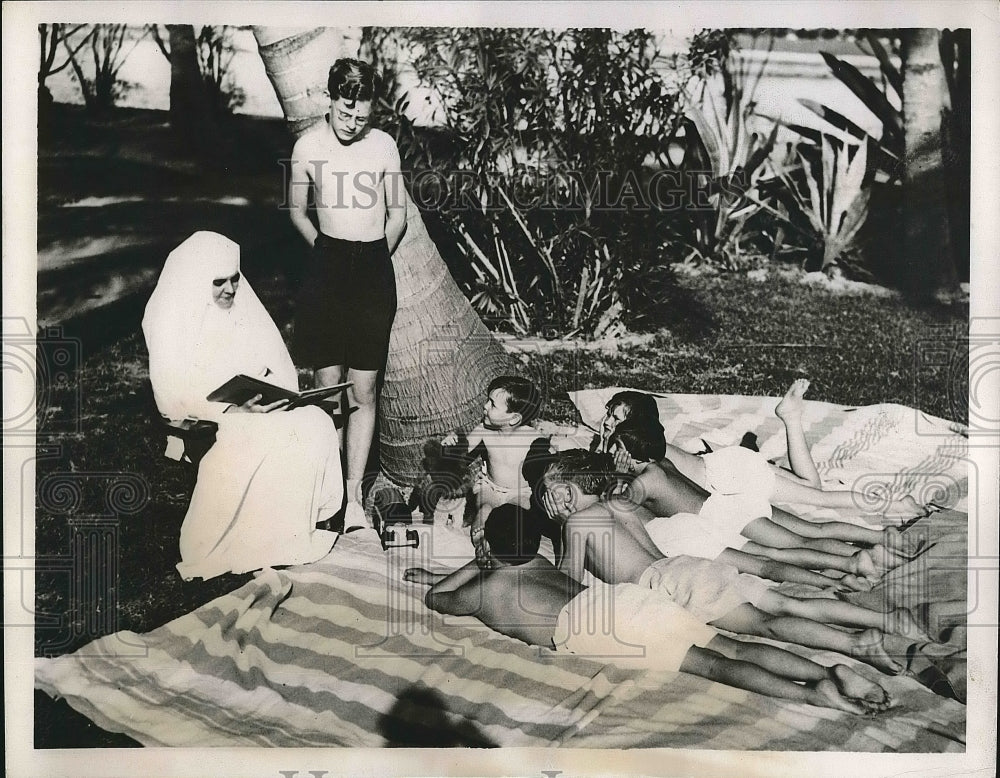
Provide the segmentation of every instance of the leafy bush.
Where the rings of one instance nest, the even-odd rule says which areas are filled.
[[[388,92],[399,98],[382,106],[382,122],[394,125],[416,202],[441,220],[444,234],[459,253],[466,268],[455,273],[477,310],[491,323],[521,333],[554,330],[564,334],[608,335],[636,322],[670,282],[660,256],[670,220],[684,217],[652,197],[651,181],[663,167],[669,143],[682,118],[681,86],[713,59],[712,45],[701,46],[697,62],[662,57],[646,30],[420,29],[369,31],[369,43],[393,84]],[[415,87],[425,90],[425,102],[414,105]],[[421,109],[434,117],[413,118]]]
[[[738,57],[735,38],[726,32],[715,31],[710,39],[716,57],[703,68],[704,77],[696,87],[684,89],[683,158],[677,163],[689,188],[683,203],[686,218],[680,222],[674,239],[687,263],[709,263],[725,269],[746,269],[764,252],[762,218],[768,211],[768,158],[774,147],[778,126],[775,122],[765,135],[756,131],[755,91],[766,64],[752,65],[749,60]],[[691,55],[699,51],[704,42],[692,41]]]
[[[871,189],[863,184],[867,166],[867,146],[864,142],[852,143],[845,137],[838,143],[833,142],[830,135],[823,134],[818,147],[800,143],[797,153],[799,165],[793,169],[781,164],[775,166],[777,174],[785,186],[785,192],[778,195],[779,199],[784,199],[805,218],[812,231],[805,264],[808,269],[817,255],[819,269],[832,274],[867,218]],[[790,217],[786,217],[789,224],[794,227],[797,223]]]
[[[867,158],[866,179],[891,184],[899,183],[904,175],[904,139],[902,110],[895,106],[901,103],[903,78],[901,71],[892,61],[889,53],[874,34],[869,31],[864,33],[864,37],[879,63],[882,78],[880,85],[864,75],[853,65],[827,52],[819,52],[833,75],[850,90],[881,123],[883,128],[880,138],[874,137],[848,118],[828,107],[807,99],[800,99],[800,103],[837,131],[828,140],[838,147],[839,137],[844,135],[867,144]],[[822,136],[831,134],[826,131],[794,124],[788,126],[818,147]]]

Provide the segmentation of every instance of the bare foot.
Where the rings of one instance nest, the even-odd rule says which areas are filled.
[[[855,553],[852,558],[854,563],[854,573],[858,576],[876,581],[882,576],[885,571],[876,561],[874,553],[876,548],[882,548],[884,552],[884,547],[879,544],[870,549],[862,549]]]
[[[857,592],[868,592],[873,588],[873,584],[871,580],[853,574],[847,573],[840,578],[838,584],[838,590],[844,592],[850,591]]]
[[[930,642],[930,638],[906,608],[898,608],[885,614],[885,632],[903,636],[913,641],[926,641]]]
[[[869,711],[858,701],[850,700],[840,693],[835,683],[828,679],[823,679],[815,684],[812,690],[813,694],[810,702],[818,706],[831,708],[862,715]]]
[[[830,670],[832,678],[840,692],[848,699],[857,701],[865,708],[865,712],[873,713],[886,710],[892,705],[892,700],[888,692],[878,684],[865,678],[845,665],[834,665]]]
[[[892,502],[886,515],[898,516],[908,518],[925,515],[925,511],[916,501],[912,496],[906,495],[900,499]]]
[[[877,580],[890,571],[911,560],[923,550],[924,546],[922,542],[913,550],[904,550],[893,543],[887,544],[874,544],[870,549],[862,549],[853,555],[854,565],[854,573],[872,580]]]
[[[798,379],[791,384],[783,398],[777,405],[775,409],[775,414],[780,418],[785,419],[791,417],[801,416],[803,409],[803,397],[810,384],[807,379]]]
[[[865,662],[890,675],[897,675],[905,669],[903,664],[892,658],[886,649],[883,633],[879,629],[871,628],[855,635],[850,655]]]

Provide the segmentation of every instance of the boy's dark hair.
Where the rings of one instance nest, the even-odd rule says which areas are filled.
[[[507,405],[508,411],[521,414],[523,424],[531,424],[540,409],[541,397],[538,388],[529,380],[522,377],[504,375],[496,378],[491,381],[487,389],[487,395],[498,389],[504,390],[508,394]]]
[[[610,411],[621,405],[625,406],[628,410],[627,418],[649,419],[658,420],[659,414],[654,397],[647,393],[631,390],[626,390],[614,394],[606,404],[606,409]]]
[[[616,479],[613,457],[609,453],[593,452],[581,449],[571,449],[557,453],[553,462],[546,470],[543,481],[546,487],[553,482],[564,481],[573,483],[579,487],[584,494],[593,495],[603,495]]]
[[[529,562],[537,555],[541,537],[540,527],[530,514],[514,504],[504,504],[492,510],[484,524],[484,538],[488,544],[491,555],[508,564],[517,566]]]
[[[645,419],[631,416],[617,426],[610,439],[611,441],[618,440],[635,460],[645,462],[663,459],[666,451],[665,433],[662,424],[656,419]]]
[[[372,65],[361,60],[350,58],[340,58],[330,68],[328,80],[328,90],[331,100],[342,98],[349,101],[372,101],[379,87],[379,77]]]

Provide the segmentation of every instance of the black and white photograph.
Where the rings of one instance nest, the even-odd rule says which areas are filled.
[[[1000,9],[992,2],[340,3],[340,2],[4,3],[3,393],[6,770],[11,776],[684,775],[966,775],[995,773],[1000,422],[1000,235],[995,212],[1000,172]]]

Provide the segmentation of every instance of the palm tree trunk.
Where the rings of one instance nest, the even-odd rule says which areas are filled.
[[[487,330],[450,275],[411,198],[407,200],[407,230],[392,257],[397,285],[398,308],[391,336],[379,411],[381,469],[389,479],[401,484],[416,484],[423,476],[421,462],[425,438],[473,426],[481,417],[484,388],[491,379],[510,370],[510,359],[498,341]],[[290,131],[297,136],[322,119],[329,103],[324,89],[329,68],[339,56],[359,56],[360,30],[345,28],[298,29],[255,27],[254,32],[265,68],[282,105]]]
[[[956,283],[955,263],[952,255],[948,224],[948,197],[942,157],[942,124],[943,112],[948,104],[948,91],[939,51],[940,30],[927,28],[902,30],[903,107],[906,171],[904,183],[904,211],[906,256],[911,268],[911,282],[916,292],[934,292],[942,288],[954,288]]]

